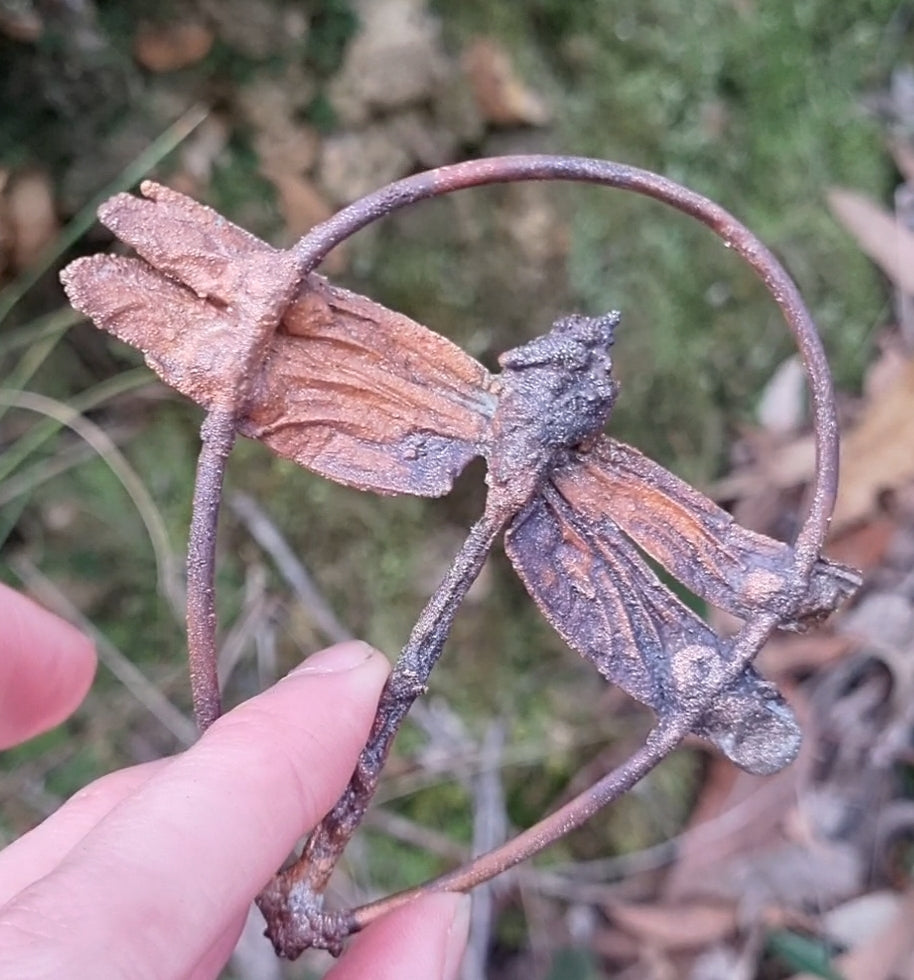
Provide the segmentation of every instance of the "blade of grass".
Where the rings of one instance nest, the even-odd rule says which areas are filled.
[[[27,347],[46,338],[57,334],[61,335],[74,325],[84,319],[83,315],[69,307],[64,306],[53,312],[37,318],[27,323],[4,332],[3,341],[3,353],[8,356],[23,347]]]
[[[6,377],[4,383],[5,387],[16,390],[20,390],[24,388],[59,341],[62,333],[46,336],[27,347],[24,353],[17,364]],[[0,418],[5,414],[0,411]]]
[[[8,498],[8,506],[4,506],[1,502],[0,507],[5,507],[0,514],[0,551],[3,548],[10,534],[17,524],[21,516],[26,504],[26,497],[15,500]],[[5,484],[2,490],[6,490]]]
[[[147,369],[138,368],[123,373],[100,383],[71,398],[67,404],[76,414],[83,414],[114,398],[148,384],[152,387],[156,385]],[[47,417],[9,446],[0,456],[0,484],[4,483],[23,462],[61,429],[65,425],[59,419]],[[3,390],[14,392],[20,390],[19,386],[5,385]],[[0,416],[11,407],[10,403],[0,404]]]
[[[92,446],[120,481],[133,502],[146,528],[155,555],[159,589],[179,617],[184,613],[184,589],[179,565],[170,546],[164,522],[156,505],[142,481],[104,430],[86,418],[69,405],[40,394],[0,389],[0,403],[46,416],[67,427]]]
[[[71,325],[78,321],[79,315],[67,308],[62,308],[48,318],[33,322],[23,331],[25,351],[17,364],[5,378],[4,387],[20,390],[26,387],[31,379]],[[5,414],[8,406],[2,406],[0,410],[0,421]]]
[[[197,103],[188,110],[159,136],[76,214],[55,239],[39,256],[33,265],[0,293],[0,325],[20,300],[55,263],[95,222],[97,209],[102,202],[117,193],[133,186],[146,176],[150,170],[170,153],[196,129],[209,114],[209,107]]]
[[[86,443],[79,442],[58,451],[48,457],[40,459],[0,484],[0,508],[8,507],[11,512],[6,519],[0,517],[0,549],[5,544],[6,538],[35,488],[96,457],[94,449]],[[135,424],[107,430],[109,437],[116,445],[120,445],[137,435],[139,428]]]

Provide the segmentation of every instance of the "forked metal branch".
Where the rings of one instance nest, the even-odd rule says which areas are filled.
[[[275,251],[200,205],[156,185],[143,185],[146,202],[120,195],[102,209],[102,217],[145,261],[100,256],[74,263],[63,275],[72,302],[106,329],[141,348],[162,378],[207,408],[188,554],[188,638],[195,709],[201,730],[220,712],[216,676],[215,539],[225,460],[239,431],[328,478],[376,492],[441,496],[470,459],[481,454],[488,463],[486,508],[419,620],[384,690],[371,736],[345,794],[311,836],[298,862],[277,877],[259,898],[277,952],[292,958],[310,945],[338,952],[344,938],[386,910],[427,890],[465,890],[533,854],[625,792],[692,731],[706,737],[743,768],[766,774],[789,763],[798,749],[799,730],[784,700],[749,665],[773,628],[820,620],[860,584],[854,572],[821,557],[837,484],[837,424],[830,376],[820,341],[796,287],[779,263],[748,229],[714,202],[654,173],[598,159],[528,155],[467,162],[406,178],[361,199],[314,229],[291,251]],[[523,180],[581,181],[632,191],[660,201],[704,223],[755,270],[780,308],[798,346],[809,383],[815,427],[816,473],[808,511],[794,547],[741,528],[715,504],[629,446],[602,435],[617,394],[609,351],[620,314],[560,319],[549,333],[503,355],[498,376],[420,324],[326,282],[312,271],[332,248],[363,227],[412,203],[465,188]],[[442,651],[460,604],[502,530],[506,551],[534,600],[564,639],[606,677],[655,710],[659,722],[644,746],[611,774],[509,843],[428,884],[351,912],[323,909],[323,891],[341,852],[364,816],[396,732]],[[658,581],[638,550],[660,562],[692,592],[746,620],[738,636],[722,640]]]

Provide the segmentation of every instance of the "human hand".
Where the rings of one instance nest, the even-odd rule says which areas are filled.
[[[201,980],[218,976],[234,947],[252,900],[285,858],[304,828],[315,825],[344,789],[369,730],[378,697],[389,668],[383,655],[354,641],[321,651],[269,690],[220,718],[193,747],[177,756],[113,773],[87,786],[37,828],[0,852],[0,980],[127,978],[134,980]],[[0,584],[0,619],[5,637],[0,664],[0,749],[62,722],[84,697],[96,667],[91,643],[74,628]],[[468,928],[468,898],[440,893],[423,897],[388,914],[357,935],[326,979],[452,980],[457,974]]]

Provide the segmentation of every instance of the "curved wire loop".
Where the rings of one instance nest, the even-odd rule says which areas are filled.
[[[794,545],[794,572],[799,579],[808,580],[824,543],[837,494],[838,435],[832,379],[818,333],[795,284],[773,254],[742,223],[713,201],[669,179],[639,168],[590,158],[540,155],[498,157],[449,165],[402,179],[356,201],[305,235],[292,249],[303,275],[315,268],[332,249],[362,228],[413,203],[467,188],[526,180],[584,182],[630,191],[658,200],[706,225],[753,269],[779,307],[798,347],[809,385],[814,422],[815,474],[807,511]],[[308,945],[319,945],[338,952],[342,937],[360,929],[386,911],[428,890],[466,890],[528,857],[585,820],[634,785],[680,742],[709,703],[741,674],[778,623],[778,615],[762,612],[747,620],[731,643],[729,668],[699,704],[659,723],[645,744],[625,762],[574,799],[500,847],[431,882],[351,911],[325,912],[293,870],[280,889],[260,907],[273,911],[295,907],[298,917],[287,942],[274,930],[269,931],[279,952],[292,957]]]
[[[331,250],[361,229],[409,205],[460,190],[493,184],[523,181],[557,181],[590,183],[630,191],[659,201],[702,222],[753,269],[779,307],[798,348],[809,385],[814,421],[815,465],[811,499],[795,544],[798,574],[807,577],[824,543],[836,499],[838,464],[838,432],[835,402],[830,372],[818,332],[795,284],[776,257],[750,230],[720,205],[672,180],[643,169],[600,159],[555,155],[517,155],[468,161],[433,169],[399,180],[359,199],[313,229],[292,248],[304,274],[314,269]]]

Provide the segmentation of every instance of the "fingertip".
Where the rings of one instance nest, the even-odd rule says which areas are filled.
[[[458,977],[466,945],[470,919],[470,897],[464,894],[440,892],[421,896],[393,910],[370,925],[354,939],[338,965],[327,975],[326,980],[356,980],[369,975],[375,980],[454,980]]]
[[[440,976],[441,980],[457,980],[459,975],[467,943],[470,923],[471,901],[470,896],[462,893],[441,892],[426,897],[422,914],[440,922],[444,930],[443,937]]]
[[[9,844],[0,853],[0,907],[43,876],[52,872],[73,848],[116,806],[168,764],[170,760],[160,759],[103,776],[78,792],[33,830]]]
[[[452,900],[450,904],[451,920],[446,936],[442,980],[455,980],[459,975],[467,945],[469,934],[471,907],[471,898],[467,894],[451,894],[442,896]]]
[[[0,748],[7,747],[30,738],[59,724],[81,703],[92,683],[96,665],[96,655],[92,642],[73,626],[12,589],[0,584],[0,620],[3,624],[4,651],[0,661]]]
[[[376,668],[382,666],[389,672],[389,663],[383,654],[363,641],[353,640],[336,644],[311,655],[289,673],[289,678],[312,674],[327,674],[340,673],[361,667],[370,665]]]

